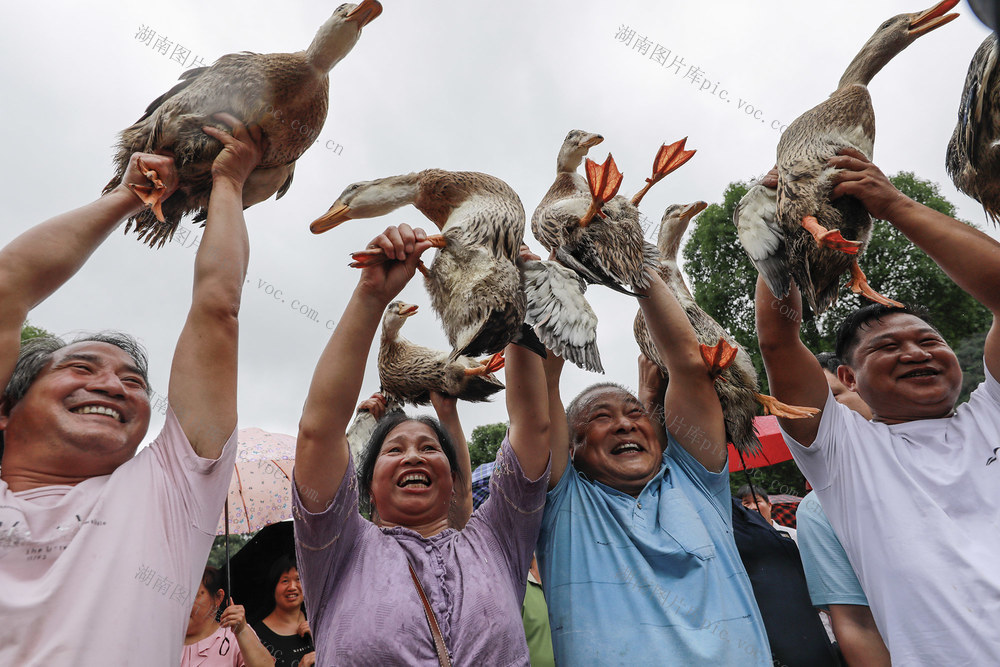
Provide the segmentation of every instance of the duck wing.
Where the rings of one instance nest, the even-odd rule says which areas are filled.
[[[775,297],[779,299],[786,297],[790,288],[790,278],[786,258],[785,236],[777,217],[777,189],[768,188],[758,183],[753,185],[741,199],[734,212],[733,220],[741,245]]]
[[[527,305],[525,320],[546,348],[584,369],[600,373],[604,372],[597,344],[597,317],[584,296],[588,284],[577,273],[555,262],[527,261],[522,267]]]

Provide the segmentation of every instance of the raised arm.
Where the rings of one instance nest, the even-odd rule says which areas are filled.
[[[780,401],[790,405],[823,408],[830,391],[821,366],[812,353],[801,341],[799,334],[802,315],[802,300],[797,286],[793,282],[788,296],[783,299],[775,299],[763,279],[758,276],[755,299],[757,333],[759,345],[767,374],[771,395]],[[819,428],[819,419],[779,419],[782,428],[804,446],[812,445]]]
[[[549,431],[549,448],[551,459],[549,489],[554,488],[561,478],[569,463],[569,429],[564,406],[561,398],[559,386],[564,363],[564,359],[547,350],[547,356],[543,363],[545,375],[546,391],[550,426]]]
[[[420,254],[430,246],[423,230],[403,225],[388,228],[368,246],[383,249],[390,261],[362,270],[361,277],[341,318],[317,364],[300,420],[296,451],[295,482],[304,506],[308,511],[316,513],[323,511],[333,499],[347,469],[349,454],[346,433],[361,387],[368,354],[384,310],[415,273]]]
[[[654,429],[663,448],[667,447],[667,438],[664,423],[663,414],[666,386],[666,382],[657,365],[648,359],[644,354],[640,353],[638,357],[638,376],[639,380],[638,397],[648,411]]]
[[[550,419],[548,406],[546,378],[542,360],[538,355],[519,345],[509,344],[505,352],[505,393],[508,416],[510,421],[509,434],[510,443],[525,475],[532,480],[537,479],[545,472],[550,454]]]
[[[99,199],[78,209],[59,215],[27,230],[0,251],[0,388],[6,387],[16,362],[20,347],[20,331],[29,311],[50,295],[76,273],[96,249],[124,219],[142,209],[142,201],[128,188],[129,184],[148,184],[147,180],[136,164],[141,157],[147,169],[155,169],[170,195],[177,187],[177,177],[172,158],[159,155],[137,153],[133,155],[121,185]]]
[[[879,168],[857,151],[846,149],[829,161],[830,166],[844,170],[833,176],[837,184],[832,193],[832,197],[853,196],[860,200],[872,216],[889,221],[938,264],[956,284],[991,311],[994,321],[986,341],[985,352],[986,363],[993,377],[1000,377],[1000,335],[997,328],[997,316],[1000,311],[1000,244],[979,230],[916,202],[897,190]]]
[[[217,114],[216,118],[232,127],[232,135],[210,127],[203,128],[206,133],[222,142],[224,147],[212,165],[213,184],[204,234],[195,259],[192,304],[178,341],[172,363],[167,399],[196,454],[204,458],[217,459],[237,423],[238,312],[249,259],[249,244],[243,213],[242,191],[245,181],[260,161],[264,142],[259,125],[246,126],[230,114]]]
[[[709,471],[718,472],[725,468],[728,452],[721,405],[714,388],[714,382],[702,358],[695,333],[681,306],[660,277],[652,273],[649,287],[645,292],[647,298],[638,300],[656,349],[667,368],[669,376],[664,402],[664,424],[679,444]]]
[[[458,399],[432,390],[431,401],[439,421],[454,443],[458,467],[461,472],[461,479],[457,480],[454,486],[456,501],[449,518],[453,527],[460,529],[465,526],[473,511],[473,502],[471,484],[471,459],[465,435],[459,417],[457,407]]]
[[[875,623],[870,608],[864,605],[830,604],[829,609],[835,637],[847,664],[851,667],[890,667],[891,662],[889,653]]]

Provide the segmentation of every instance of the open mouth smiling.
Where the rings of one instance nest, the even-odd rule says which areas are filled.
[[[410,473],[403,476],[396,485],[402,488],[406,488],[412,486],[427,488],[430,486],[430,479],[425,473]]]
[[[611,455],[617,455],[643,452],[645,448],[634,442],[625,442],[614,447],[611,451]]]
[[[899,379],[922,378],[927,377],[931,377],[939,375],[941,371],[929,368],[919,368],[899,376]]]
[[[71,409],[70,411],[75,414],[82,414],[84,415],[95,414],[107,416],[112,418],[119,422],[123,423],[124,420],[119,412],[111,408],[97,405],[85,405],[80,407]]]

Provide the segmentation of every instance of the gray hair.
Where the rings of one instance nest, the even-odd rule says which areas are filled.
[[[87,342],[106,343],[120,348],[130,356],[138,369],[145,384],[147,397],[152,394],[148,379],[148,359],[144,349],[134,337],[121,332],[105,331],[78,337],[68,342],[61,338],[51,335],[38,336],[22,343],[17,361],[9,381],[0,399],[0,410],[7,414],[25,396],[32,385],[57,351],[70,345]],[[4,453],[3,431],[0,431],[0,459]]]
[[[633,400],[640,405],[643,404],[627,388],[620,384],[612,382],[601,382],[589,386],[579,393],[566,408],[566,415],[571,445],[576,446],[580,444],[583,434],[582,421],[593,404],[595,394],[600,392],[615,391]]]

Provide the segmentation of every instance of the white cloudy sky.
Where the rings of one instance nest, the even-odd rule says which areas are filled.
[[[481,2],[455,0],[385,1],[385,12],[367,27],[356,49],[331,72],[331,109],[319,141],[298,163],[294,186],[281,202],[267,202],[247,211],[253,254],[241,314],[240,424],[293,434],[314,364],[357,279],[346,258],[389,223],[425,223],[411,206],[381,220],[354,221],[318,238],[307,227],[350,182],[434,167],[488,172],[511,183],[530,214],[550,184],[560,140],[574,127],[604,134],[596,158],[613,151],[630,193],[640,187],[659,143],[687,136],[696,158],[651,191],[642,209],[657,221],[667,204],[701,199],[718,202],[727,183],[757,175],[772,164],[780,127],[829,95],[851,57],[882,21],[898,12],[923,10],[922,2],[844,0],[837,2],[706,0],[700,3],[572,0]],[[210,63],[224,53],[293,51],[303,49],[337,3],[173,0],[169,4],[45,2],[7,4],[0,24],[4,198],[0,243],[5,243],[34,223],[94,199],[111,175],[111,148],[116,132],[137,119],[149,102],[172,85],[184,68],[134,37],[144,25]],[[153,388],[165,390],[171,353],[189,304],[193,251],[173,243],[155,252],[117,233],[73,280],[30,315],[33,323],[59,333],[115,327],[133,333],[149,347]],[[944,171],[944,158],[970,56],[987,33],[962,3],[960,19],[920,39],[885,68],[871,86],[878,122],[875,161],[889,174],[905,168],[938,183],[964,219],[985,225],[980,206],[955,190]],[[608,378],[634,386],[636,347],[630,332],[635,303],[600,287],[588,292],[600,318],[599,341]],[[411,340],[446,347],[420,282],[414,280],[401,297],[427,307],[403,329]],[[614,38],[623,24],[684,60],[680,75]],[[465,428],[506,418],[502,402],[463,408]],[[567,392],[600,378],[571,368],[566,373]],[[712,86],[705,90],[684,76],[693,65]],[[291,309],[294,301],[317,311],[317,322]],[[378,387],[373,357],[364,392]],[[266,294],[263,284],[282,291],[279,299]],[[327,141],[343,146],[340,154],[324,148]]]

